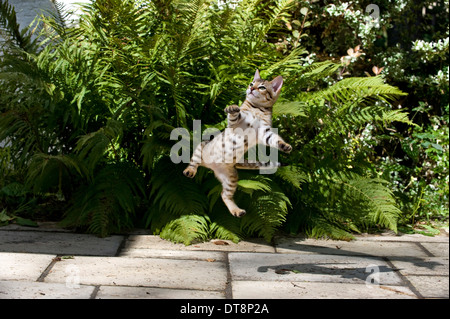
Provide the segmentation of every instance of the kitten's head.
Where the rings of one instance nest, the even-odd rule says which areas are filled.
[[[278,76],[271,81],[264,80],[260,78],[259,72],[257,69],[252,82],[247,89],[246,93],[247,95],[247,99],[252,105],[260,107],[268,108],[272,107],[278,98],[280,94],[283,83],[283,78],[280,76]]]

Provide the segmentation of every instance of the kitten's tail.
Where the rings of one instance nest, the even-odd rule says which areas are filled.
[[[247,170],[256,169],[272,169],[277,168],[284,165],[278,162],[268,162],[262,163],[264,162],[254,161],[250,162],[246,159],[245,158],[243,163],[237,163],[235,164],[235,168],[240,169],[249,169]]]

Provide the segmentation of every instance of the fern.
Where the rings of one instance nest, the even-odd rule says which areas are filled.
[[[119,232],[124,229],[131,228],[133,224],[133,219],[137,205],[136,198],[142,196],[144,192],[144,181],[141,173],[134,167],[127,163],[108,164],[98,172],[90,184],[86,185],[81,185],[68,212],[61,224],[66,227],[76,227],[81,229],[85,229],[89,232],[95,233],[102,237],[114,232]]]
[[[65,155],[50,155],[38,153],[33,156],[31,161],[27,175],[27,182],[30,188],[34,190],[37,193],[44,193],[50,191],[50,187],[57,186],[57,190],[61,195],[63,192],[63,184],[68,185],[67,181],[70,180],[70,175],[74,172],[78,173],[79,176],[83,177],[87,176],[87,171],[82,162],[81,164],[76,158]]]
[[[285,195],[274,181],[267,177],[259,175],[252,175],[251,173],[241,172],[241,177],[238,183],[238,189],[235,198],[238,205],[246,210],[247,214],[242,219],[237,219],[231,216],[225,207],[221,200],[217,201],[220,196],[221,186],[214,187],[209,193],[209,197],[212,204],[210,211],[211,220],[221,227],[216,230],[215,235],[217,236],[221,235],[227,237],[225,239],[238,240],[236,239],[251,236],[263,237],[270,242],[276,230],[282,225],[285,220],[291,205],[289,198]],[[229,236],[230,232],[234,233],[234,236]]]
[[[240,190],[251,195],[256,191],[270,192],[271,191],[271,187],[269,186],[267,182],[269,179],[262,177],[264,176],[259,176],[252,180],[248,179],[240,180],[238,182],[238,186]]]
[[[15,10],[13,6],[9,4],[8,0],[0,0],[0,27],[5,30],[7,34],[15,45],[19,48],[25,51],[33,51],[35,44],[29,31],[29,26],[25,26],[22,30],[19,24],[18,24]]]
[[[305,173],[300,170],[300,168],[293,166],[284,166],[277,169],[276,176],[285,182],[286,182],[290,185],[291,185],[296,189],[301,189],[302,182],[303,183],[304,183],[308,181],[308,174]]]
[[[312,215],[307,232],[312,236],[316,237],[329,236],[340,239],[347,239],[352,238],[351,232],[356,232],[367,231],[375,225],[397,231],[397,220],[400,212],[393,197],[392,192],[385,186],[386,182],[378,179],[366,178],[353,174],[346,176],[335,176],[329,180],[327,184],[322,183],[314,185],[319,189],[322,188],[322,192],[327,195],[323,200],[328,202],[326,210],[317,203],[315,205],[319,211],[325,211],[328,213],[316,213],[316,215]]]
[[[274,105],[273,110],[273,116],[276,117],[283,116],[281,115],[298,116],[307,117],[306,113],[305,112],[305,108],[306,104],[302,102],[298,101],[279,101]]]
[[[348,103],[348,101],[353,101],[359,98],[367,101],[374,100],[382,100],[386,101],[390,99],[394,99],[399,96],[406,95],[401,90],[384,83],[381,77],[376,77],[358,78],[347,78],[340,81],[326,89],[308,94],[303,94],[304,100],[307,103],[312,104],[316,104],[318,101],[323,100],[329,101],[335,103]]]
[[[172,220],[166,224],[159,234],[161,238],[165,239],[170,240],[176,243],[182,243],[186,245],[190,245],[194,241],[198,241],[202,242],[210,239],[209,233],[210,231],[210,222],[208,216],[194,215],[183,215],[176,219]]]
[[[242,226],[246,231],[247,236],[252,236],[263,237],[267,242],[271,242],[272,238],[276,231],[286,220],[286,216],[291,205],[290,201],[286,195],[281,191],[273,191],[268,194],[259,192],[252,195],[252,204],[247,207],[248,217],[242,219]]]
[[[105,155],[111,159],[119,159],[118,149],[119,141],[123,133],[121,123],[113,120],[109,120],[106,126],[99,129],[98,131],[82,136],[78,139],[75,151],[78,152],[80,158],[85,161],[86,165],[90,172],[93,172],[95,167],[101,159],[104,159]]]
[[[242,233],[237,229],[229,229],[229,224],[225,225],[220,225],[219,223],[215,222],[211,224],[210,223],[210,228],[209,230],[211,238],[216,238],[226,240],[230,240],[235,243],[238,243],[244,236],[239,234]]]
[[[180,169],[171,162],[169,158],[165,157],[158,161],[155,167],[151,180],[150,198],[152,203],[145,218],[146,220],[146,226],[150,228],[158,234],[166,224],[175,218],[185,215],[189,216],[202,215],[206,211],[207,203],[207,198],[196,185],[187,180]]]
[[[354,210],[366,211],[368,215],[360,214],[365,217],[360,218],[361,227],[365,225],[367,219],[368,224],[378,224],[384,228],[390,229],[397,233],[397,220],[400,213],[392,193],[387,186],[388,182],[380,179],[366,178],[353,175],[350,179],[346,180],[344,179],[337,182],[338,186],[341,182],[342,187],[346,188],[346,196],[351,197],[353,203],[352,208]]]

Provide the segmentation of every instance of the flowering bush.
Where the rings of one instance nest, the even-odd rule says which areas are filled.
[[[302,4],[311,10],[310,16],[314,18],[308,31],[311,36],[303,41],[309,51],[314,53],[322,59],[341,60],[341,76],[371,76],[380,74],[387,82],[393,83],[409,94],[394,107],[408,110],[414,125],[408,126],[395,124],[380,135],[379,129],[369,125],[355,138],[349,139],[348,147],[352,149],[359,148],[372,160],[374,173],[392,182],[396,194],[403,212],[403,222],[407,224],[423,220],[428,222],[433,219],[448,220],[449,171],[448,166],[449,156],[448,121],[449,69],[449,1],[436,2],[432,1],[389,0],[377,1],[376,5],[359,0],[354,1],[339,1],[329,5],[311,4]]]

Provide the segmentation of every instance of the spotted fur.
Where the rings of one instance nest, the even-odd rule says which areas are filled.
[[[279,163],[255,163],[249,162],[242,157],[248,149],[259,143],[265,145],[277,148],[284,152],[289,153],[293,148],[271,129],[272,119],[272,108],[280,94],[283,81],[281,75],[270,81],[261,79],[257,69],[253,80],[247,89],[246,99],[241,106],[233,105],[226,107],[224,111],[228,114],[228,126],[225,131],[217,135],[210,141],[205,141],[199,144],[195,150],[188,166],[183,172],[186,177],[194,178],[199,165],[212,169],[216,177],[222,183],[222,190],[221,197],[232,215],[242,217],[247,212],[237,206],[233,199],[237,187],[238,179],[237,169],[258,169],[272,167]]]

